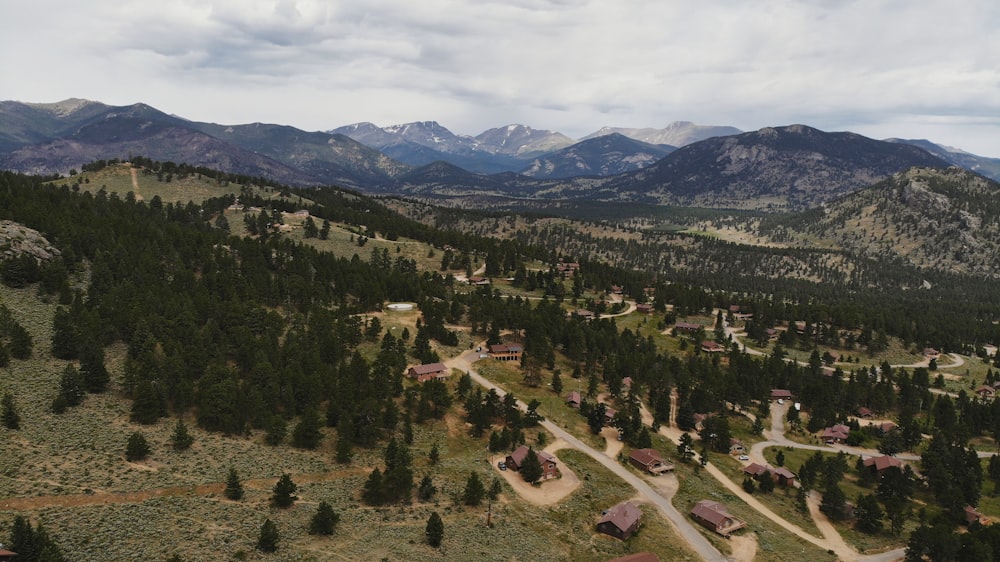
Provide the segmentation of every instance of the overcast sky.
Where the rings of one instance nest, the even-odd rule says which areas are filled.
[[[762,127],[802,123],[829,131],[850,130],[873,137],[923,138],[1000,158],[1000,2],[993,0],[259,0],[1,0],[0,11],[0,99],[48,103],[75,96],[118,106],[141,102],[184,118],[228,124],[267,122],[320,131],[367,120],[381,126],[431,119],[459,134],[474,135],[493,127],[519,123],[579,138],[603,126],[662,127],[676,119],[755,130]]]

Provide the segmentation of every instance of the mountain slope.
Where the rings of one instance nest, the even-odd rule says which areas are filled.
[[[737,135],[744,132],[736,128],[728,126],[709,126],[699,125],[686,121],[674,121],[662,129],[648,128],[626,128],[604,127],[580,140],[585,140],[615,133],[621,134],[629,138],[654,145],[668,145],[680,147],[713,137]]]
[[[804,247],[831,247],[880,260],[904,261],[921,268],[997,277],[996,257],[1000,252],[1000,185],[971,172],[952,167],[947,169],[913,168],[862,190],[805,213],[766,221],[760,230],[774,241]]]
[[[902,139],[892,138],[885,141],[908,144],[919,147],[940,158],[962,168],[978,173],[996,181],[1000,181],[1000,158],[990,158],[969,153],[961,150],[943,146],[924,139]]]
[[[525,175],[538,178],[565,178],[590,175],[595,176],[608,176],[640,169],[650,165],[676,149],[670,146],[649,144],[634,140],[617,133],[585,140],[553,153],[537,158],[527,167],[519,172]]]
[[[731,136],[711,138],[679,149],[648,168],[612,178],[602,186],[602,190],[631,195],[634,199],[652,202],[698,206],[745,208],[781,208],[802,209],[872,184],[892,174],[914,166],[947,167],[948,163],[916,147],[879,141],[851,133],[828,133],[800,124]]]

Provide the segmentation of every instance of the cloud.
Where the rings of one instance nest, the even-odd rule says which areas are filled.
[[[309,128],[329,128],[356,121],[384,123],[435,119],[456,131],[470,134],[516,121],[581,137],[603,125],[662,126],[677,118],[749,128],[797,122],[839,129],[865,123],[873,131],[902,124],[949,137],[941,141],[956,144],[975,138],[976,149],[1000,156],[1000,133],[990,116],[1000,114],[1000,73],[995,54],[1000,51],[1000,10],[992,0],[971,0],[958,4],[934,0],[782,0],[742,1],[576,0],[426,0],[418,3],[395,0],[173,0],[154,3],[139,1],[8,0],[0,5],[0,18],[11,23],[0,48],[25,55],[0,59],[3,76],[26,76],[0,86],[0,98],[42,101],[85,94],[109,103],[145,101],[171,112],[208,120],[273,121]]]

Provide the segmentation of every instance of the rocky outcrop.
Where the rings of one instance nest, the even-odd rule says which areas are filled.
[[[40,262],[51,260],[61,255],[60,251],[56,248],[42,235],[38,231],[10,221],[0,221],[0,262],[27,254],[32,256]]]

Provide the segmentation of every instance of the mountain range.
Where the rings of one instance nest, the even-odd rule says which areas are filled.
[[[325,132],[309,132],[287,126],[261,123],[226,125],[190,121],[142,104],[117,107],[78,98],[52,104],[0,102],[0,168],[26,173],[62,174],[97,159],[127,159],[131,154],[219,169],[230,173],[265,177],[292,185],[338,185],[372,193],[406,195],[459,206],[515,204],[543,208],[552,201],[567,199],[780,210],[803,209],[881,180],[914,166],[935,167],[959,166],[993,178],[1000,178],[1000,159],[985,158],[922,140],[875,140],[851,133],[827,133],[801,124],[742,133],[732,127],[712,127],[677,121],[662,129],[602,129],[577,142],[559,133],[515,124],[491,129],[473,137],[457,135],[432,120],[383,128],[364,122]]]

